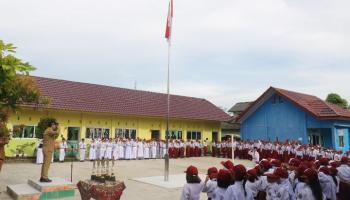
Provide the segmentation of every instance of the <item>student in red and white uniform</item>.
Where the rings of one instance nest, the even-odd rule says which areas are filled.
[[[339,187],[339,198],[342,200],[344,200],[350,197],[350,171],[349,162],[349,158],[345,157],[344,156],[341,160],[341,165],[337,168],[338,172],[338,176],[340,180]]]
[[[215,191],[217,187],[217,179],[218,171],[216,167],[212,167],[207,170],[207,175],[202,192],[207,193],[208,200],[213,200],[215,197]]]
[[[202,182],[198,175],[198,169],[194,166],[190,165],[185,172],[186,174],[186,182],[187,182],[183,187],[183,188],[180,200],[199,200],[200,198],[200,194],[202,191],[204,187],[204,182]]]

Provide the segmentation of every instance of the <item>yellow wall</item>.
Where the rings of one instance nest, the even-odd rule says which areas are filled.
[[[165,140],[166,119],[135,116],[126,116],[98,113],[86,113],[57,110],[45,110],[23,109],[21,111],[11,114],[8,125],[8,129],[12,129],[14,125],[37,125],[41,117],[55,117],[60,124],[61,133],[66,139],[67,137],[68,127],[80,127],[80,137],[83,138],[85,137],[86,128],[110,128],[110,137],[115,137],[115,128],[134,128],[137,132],[137,137],[147,139],[151,139],[151,130],[160,130],[161,138]],[[212,132],[214,131],[219,133],[218,137],[221,138],[220,122],[200,121],[190,120],[170,119],[169,129],[172,130],[182,131],[183,135],[183,139],[186,139],[187,131],[200,131],[202,134],[202,140],[208,138],[211,142]],[[11,140],[26,140],[24,139],[20,139],[14,138]]]

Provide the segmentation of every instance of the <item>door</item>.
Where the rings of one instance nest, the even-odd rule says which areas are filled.
[[[78,127],[68,127],[68,136],[67,140],[70,141],[78,141],[80,137],[79,138],[80,128]]]
[[[151,130],[151,139],[156,139],[156,140],[160,139],[160,130]]]
[[[335,135],[336,149],[338,150],[342,150],[344,152],[349,150],[349,129],[347,128],[336,128],[336,137]]]
[[[311,128],[309,129],[308,130],[308,139],[309,144],[314,145],[318,145],[322,144],[321,137],[321,133],[320,129],[316,128]]]
[[[218,132],[212,132],[212,141],[218,141]]]

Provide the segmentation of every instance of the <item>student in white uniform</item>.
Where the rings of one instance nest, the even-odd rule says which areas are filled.
[[[156,141],[153,140],[151,143],[152,157],[152,159],[156,159],[157,144]]]
[[[227,188],[226,193],[225,191],[224,199],[222,200],[253,200],[252,192],[247,188],[246,188],[244,183],[245,181],[246,173],[246,169],[243,165],[239,164],[239,165],[234,166],[234,171],[233,176],[234,180],[234,184]]]
[[[110,139],[106,141],[106,159],[111,160],[112,160],[113,146],[113,141],[114,140]]]
[[[37,147],[36,162],[36,164],[42,164],[43,162],[43,145],[42,140],[39,140],[39,143]]]
[[[252,155],[252,161],[254,165],[258,163],[259,163],[260,159],[259,161],[260,157],[258,150],[257,152],[257,147],[254,147],[254,149],[249,151],[248,153],[251,157]]]
[[[95,140],[92,140],[91,145],[90,143],[89,155],[89,159],[90,161],[94,161],[96,158],[96,144]]]
[[[131,139],[132,150],[131,159],[135,160],[137,157],[137,142],[133,139]]]
[[[298,191],[296,194],[296,199],[299,200],[324,200],[325,198],[322,192],[322,190],[321,186],[319,182],[317,171],[313,169],[309,168],[303,172],[302,179],[304,180],[305,184],[304,184],[302,189],[298,190]]]
[[[187,183],[183,186],[183,188],[180,200],[200,200],[200,194],[203,189],[204,185],[204,182],[202,182],[198,175],[198,170],[194,165],[193,167],[192,165],[188,167],[186,171],[186,179]]]
[[[228,187],[231,185],[233,180],[230,171],[225,169],[220,169],[217,176],[217,187],[214,192],[213,199],[214,200],[223,200]]]
[[[127,139],[127,141],[125,143],[125,158],[126,160],[130,160],[131,159],[132,151],[132,145],[129,139]]]
[[[79,143],[79,150],[80,162],[86,161],[85,160],[86,146],[85,141],[83,138]]]
[[[65,153],[67,149],[67,144],[65,138],[63,138],[59,145],[59,160],[60,162],[64,162],[65,157]]]
[[[99,159],[101,160],[105,158],[106,158],[106,154],[107,146],[106,140],[104,137],[100,143]]]
[[[112,146],[113,155],[113,159],[115,160],[118,160],[119,158],[119,151],[118,140],[117,139],[113,141],[113,146],[112,144],[113,148]]]
[[[144,157],[144,149],[142,139],[141,141],[138,137],[137,142],[137,159],[143,159]]]
[[[339,198],[341,199],[345,199],[349,198],[350,194],[350,175],[349,158],[347,157],[343,157],[341,160],[341,165],[337,168],[338,172],[338,176],[340,180],[339,187]]]
[[[207,172],[207,176],[205,181],[204,183],[204,187],[202,191],[203,192],[207,194],[208,200],[213,200],[215,196],[215,191],[217,187],[217,179],[218,171],[216,167],[210,167]]]
[[[145,140],[143,141],[144,155],[144,159],[149,159],[150,158],[149,151],[149,142]]]
[[[118,155],[119,159],[125,159],[125,141],[120,139],[118,142],[119,152],[119,157]]]

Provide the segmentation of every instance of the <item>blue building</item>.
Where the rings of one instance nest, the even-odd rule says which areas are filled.
[[[242,113],[237,120],[241,125],[241,138],[244,140],[256,140],[256,139],[273,141],[298,140],[305,144],[320,145],[324,147],[331,147],[338,150],[349,151],[350,111],[339,107],[333,104],[328,103],[315,96],[295,92],[277,88],[271,87],[265,92]]]

